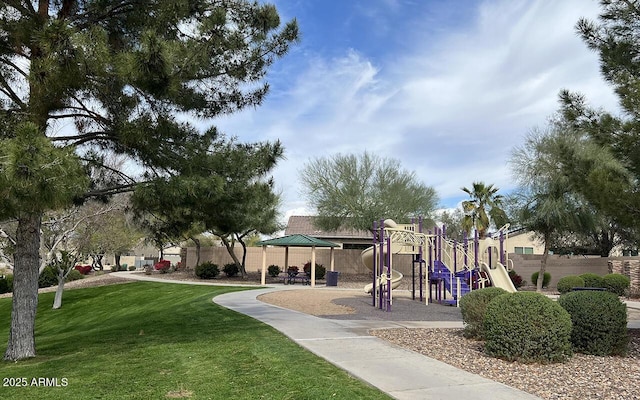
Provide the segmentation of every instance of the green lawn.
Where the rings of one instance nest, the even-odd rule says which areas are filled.
[[[52,310],[53,293],[41,295],[36,327],[37,358],[16,363],[0,361],[0,399],[153,399],[176,398],[209,399],[388,399],[385,394],[357,380],[323,360],[306,351],[267,325],[213,304],[211,300],[215,295],[239,289],[141,282],[69,291],[65,292],[63,306],[60,310]],[[0,299],[0,352],[6,349],[10,319],[11,299]],[[6,387],[26,378],[27,387]],[[32,385],[39,378],[50,378],[45,386]]]

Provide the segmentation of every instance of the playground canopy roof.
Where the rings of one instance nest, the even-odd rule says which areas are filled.
[[[331,242],[301,234],[296,234],[262,241],[257,243],[258,245],[263,246],[272,245],[270,246],[291,247],[339,247],[339,245]]]

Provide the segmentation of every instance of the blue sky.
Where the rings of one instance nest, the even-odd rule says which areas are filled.
[[[460,188],[478,181],[494,184],[506,195],[515,185],[508,162],[511,152],[532,128],[545,126],[547,118],[558,108],[558,92],[564,88],[583,93],[594,106],[615,110],[616,98],[600,76],[597,55],[587,49],[575,32],[575,24],[580,17],[595,19],[599,11],[598,1],[589,0],[458,0],[275,0],[275,4],[283,20],[298,19],[302,40],[271,69],[268,75],[271,91],[262,106],[214,121],[221,130],[244,141],[279,140],[284,144],[286,157],[274,171],[275,182],[284,199],[281,209],[284,222],[289,215],[313,214],[312,210],[302,197],[298,173],[310,159],[338,154],[360,154],[365,151],[400,160],[404,169],[415,172],[418,180],[435,188],[443,208],[455,207],[465,197]]]

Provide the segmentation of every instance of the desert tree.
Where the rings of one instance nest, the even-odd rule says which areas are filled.
[[[403,169],[399,160],[384,158],[365,152],[359,155],[351,154],[338,154],[333,156],[316,158],[305,164],[300,174],[303,186],[303,195],[316,210],[317,216],[314,220],[314,224],[323,229],[331,231],[342,227],[363,230],[371,230],[374,221],[390,218],[400,222],[408,222],[410,218],[424,217],[431,220],[438,201],[438,197],[434,188],[420,182],[414,172]]]
[[[594,162],[614,168],[615,162],[610,155],[601,153],[599,149],[581,141],[580,135],[556,124],[550,124],[545,130],[535,129],[530,132],[521,146],[514,149],[510,161],[513,173],[519,187],[512,197],[514,203],[513,210],[514,217],[519,225],[538,234],[544,244],[544,251],[537,286],[538,291],[542,291],[542,281],[547,264],[550,247],[562,235],[574,232],[588,232],[594,229],[596,222],[592,206],[575,188],[575,184],[566,171],[573,169],[568,166],[574,158],[566,156],[572,151],[580,152],[579,160],[591,157]]]

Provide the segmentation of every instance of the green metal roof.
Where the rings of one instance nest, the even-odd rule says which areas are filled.
[[[314,247],[312,246],[321,247],[339,247],[339,245],[331,242],[312,237],[305,235],[299,234],[295,234],[286,236],[262,241],[256,244],[261,246],[268,245],[286,247]]]

